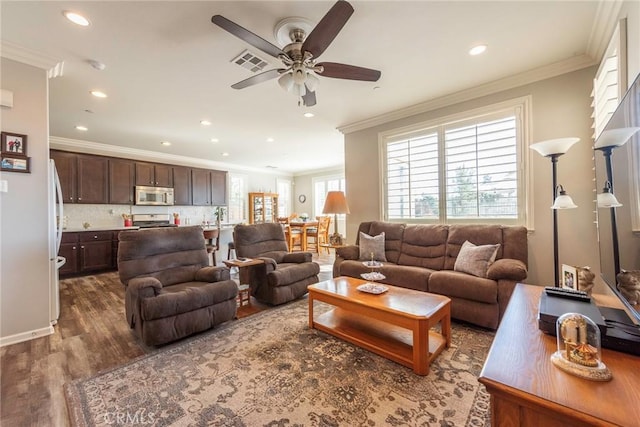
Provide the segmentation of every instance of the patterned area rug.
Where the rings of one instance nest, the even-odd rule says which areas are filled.
[[[489,425],[489,396],[477,379],[493,338],[492,332],[456,323],[452,325],[452,347],[444,352],[433,362],[428,376],[417,376],[409,369],[326,334],[308,328],[308,301],[301,300],[282,307],[264,311],[241,320],[229,322],[194,338],[164,348],[117,368],[64,385],[72,424],[78,426],[121,425],[189,426],[478,426]]]

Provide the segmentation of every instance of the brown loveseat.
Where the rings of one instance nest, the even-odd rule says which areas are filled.
[[[146,345],[161,345],[197,333],[234,318],[236,313],[237,284],[231,279],[228,267],[210,267],[202,229],[198,226],[187,227],[124,231],[119,234],[118,269],[120,279],[126,288],[125,302],[126,318],[130,326]]]
[[[444,295],[452,299],[452,317],[488,328],[497,328],[505,310],[516,283],[526,278],[528,256],[526,228],[517,226],[483,225],[409,225],[397,223],[376,221],[360,223],[357,244],[336,249],[333,277],[342,276],[359,277],[363,273],[372,271],[359,258],[359,232],[372,236],[385,232],[385,253],[387,261],[382,264],[381,273],[386,277],[382,283]],[[468,241],[476,245],[500,244],[495,261],[487,270],[487,277],[479,277],[453,270],[463,242]]]

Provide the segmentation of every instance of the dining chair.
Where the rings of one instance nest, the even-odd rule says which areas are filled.
[[[307,249],[314,249],[316,253],[320,253],[320,244],[328,243],[329,229],[331,218],[330,216],[317,216],[316,219],[318,222],[318,227],[311,227],[307,229]],[[325,249],[329,252],[328,248]]]

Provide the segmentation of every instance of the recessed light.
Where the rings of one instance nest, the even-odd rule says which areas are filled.
[[[161,141],[160,144],[164,146],[170,146],[171,144],[171,142],[167,141]]]
[[[219,139],[217,138],[211,138],[210,142],[211,141],[213,143],[218,143],[219,141]]]
[[[200,123],[201,125],[206,126],[210,126],[212,123],[210,121],[206,120],[201,120]]]
[[[305,112],[303,115],[308,118],[314,117],[314,114],[310,112]]]
[[[274,138],[270,137],[265,140],[268,142],[274,142]]]
[[[69,11],[63,11],[63,15],[70,21],[78,25],[83,26],[89,26],[90,24],[89,20],[83,16],[77,13]]]
[[[76,128],[74,129],[81,131],[88,131],[88,128],[84,126],[79,125],[74,127]]]
[[[96,90],[94,90],[90,92],[93,96],[100,98],[105,98],[107,97],[106,93]]]
[[[230,155],[229,154],[228,152],[224,152],[220,154],[225,157]]]
[[[473,47],[469,50],[469,54],[473,56],[481,54],[485,52],[487,48],[487,45],[482,44]]]

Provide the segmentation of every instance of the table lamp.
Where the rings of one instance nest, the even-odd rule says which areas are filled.
[[[343,245],[343,239],[338,231],[337,214],[348,214],[350,213],[344,193],[341,191],[329,191],[327,194],[323,210],[323,214],[334,214],[334,232],[330,237],[330,245]]]

